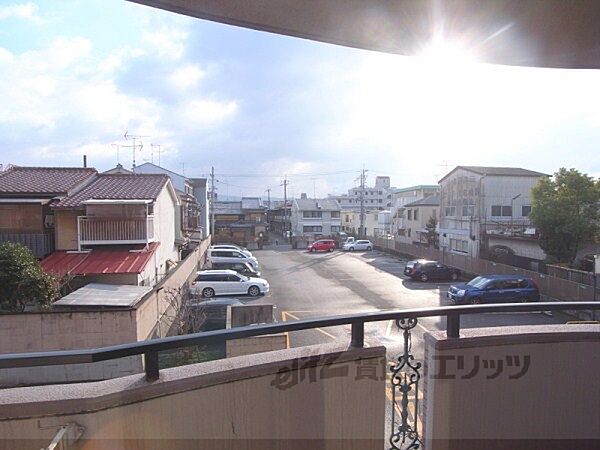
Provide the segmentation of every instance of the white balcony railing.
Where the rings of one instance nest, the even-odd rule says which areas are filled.
[[[155,241],[154,228],[154,216],[149,216],[142,218],[121,219],[117,218],[103,218],[83,216],[78,216],[78,227],[79,245],[116,244],[128,244],[147,243]]]

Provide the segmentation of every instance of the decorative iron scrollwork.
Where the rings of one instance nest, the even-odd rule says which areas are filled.
[[[403,331],[404,351],[398,358],[398,362],[390,367],[392,374],[391,380],[392,386],[392,433],[389,440],[391,446],[390,450],[410,450],[423,448],[418,428],[419,400],[418,400],[421,363],[416,361],[411,352],[411,331],[418,323],[417,318],[397,319],[395,324]],[[409,420],[409,396],[412,392],[414,395],[412,420]],[[400,409],[399,416],[395,410],[398,404]]]

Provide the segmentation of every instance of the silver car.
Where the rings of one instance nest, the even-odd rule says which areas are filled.
[[[346,251],[356,251],[354,250],[362,251],[367,250],[365,251],[370,251],[373,249],[373,245],[370,240],[355,240],[357,241],[344,243],[342,249]]]
[[[212,246],[211,245],[210,249],[225,250],[234,250],[239,251],[244,254],[248,256],[253,256],[251,252],[245,248],[232,244],[216,244]]]
[[[261,278],[257,278],[247,277],[232,270],[206,270],[197,272],[197,275],[191,286],[191,292],[204,298],[209,298],[218,295],[248,295],[255,297],[259,295],[268,293],[270,288],[268,282]]]
[[[258,271],[259,267],[257,259],[254,257],[241,252],[241,251],[229,249],[210,249],[208,252],[208,260],[211,264],[214,263],[222,263],[245,262],[249,263],[254,269]]]

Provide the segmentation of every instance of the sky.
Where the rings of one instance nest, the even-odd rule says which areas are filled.
[[[600,177],[600,71],[523,68],[478,64],[469,59],[468,49],[450,52],[451,46],[437,47],[419,57],[389,55],[293,38],[199,20],[119,0],[80,0],[26,1],[0,0],[0,161],[3,165],[68,166],[81,165],[85,153],[89,165],[105,171],[119,162],[130,168],[133,161],[132,140],[123,136],[138,136],[144,147],[135,151],[136,164],[151,161],[190,177],[207,175],[214,165],[220,196],[253,195],[283,197],[282,178],[290,179],[288,196],[339,194],[356,185],[361,167],[368,169],[367,184],[373,184],[376,175],[389,175],[395,187],[435,183],[455,165],[516,166],[551,174],[563,166]]]

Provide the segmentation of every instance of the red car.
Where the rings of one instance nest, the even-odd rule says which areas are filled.
[[[331,240],[318,240],[308,246],[308,251],[311,252],[322,251],[326,251],[333,252],[336,247],[336,245],[335,241]]]

